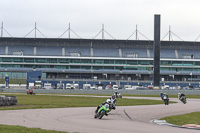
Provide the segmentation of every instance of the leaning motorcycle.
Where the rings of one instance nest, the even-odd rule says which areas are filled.
[[[116,98],[122,98],[122,96],[119,92],[115,92],[114,94]]]
[[[182,96],[180,100],[185,104],[186,104],[186,97],[184,96]]]
[[[122,96],[119,92],[116,97],[117,98],[122,98]]]
[[[167,96],[164,96],[163,98],[165,105],[168,105],[169,103],[169,98],[168,100]]]
[[[100,119],[109,112],[109,104],[106,104],[102,106],[101,107],[97,112],[94,117],[95,118],[99,118]]]

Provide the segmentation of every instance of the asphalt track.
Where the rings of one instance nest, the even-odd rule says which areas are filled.
[[[176,99],[169,99],[178,102],[178,103],[167,105],[161,104],[163,105],[157,105],[135,106],[117,106],[117,109],[110,112],[108,116],[104,116],[101,120],[97,119],[94,119],[94,113],[95,107],[68,108],[41,109],[12,110],[0,111],[0,124],[13,125],[18,125],[28,127],[40,128],[45,129],[54,130],[71,132],[88,133],[199,133],[200,130],[188,129],[167,126],[150,123],[150,120],[157,119],[167,116],[182,114],[198,111],[200,111],[200,99],[186,99],[189,101],[185,105]],[[139,99],[147,99],[160,100],[160,98],[133,97]],[[131,98],[130,96],[126,98]]]

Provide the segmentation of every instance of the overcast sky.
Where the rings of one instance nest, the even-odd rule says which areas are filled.
[[[49,38],[57,38],[68,29],[69,23],[72,30],[82,38],[93,38],[102,30],[102,24],[104,24],[104,29],[116,39],[127,39],[135,32],[137,24],[138,31],[152,41],[154,34],[154,14],[161,14],[161,39],[169,32],[169,26],[171,26],[171,31],[176,35],[172,35],[173,40],[180,40],[179,37],[185,41],[195,41],[200,34],[200,0],[0,0],[0,22],[3,22],[4,28],[7,31],[14,37],[25,37],[30,31],[34,29],[35,22],[37,22],[37,27],[43,34]],[[140,34],[138,34],[139,40],[147,40]],[[105,39],[112,39],[109,35],[105,33]],[[7,37],[10,36],[4,31],[2,36]],[[65,33],[61,38],[67,38],[69,34]],[[78,37],[71,32],[71,38],[76,38]],[[34,32],[33,32],[26,37],[34,37]],[[42,36],[38,31],[37,36],[42,38]],[[135,38],[135,34],[129,39],[134,40]],[[101,34],[96,37],[98,39],[102,37]],[[168,40],[168,36],[163,40]],[[196,41],[200,41],[200,37],[199,39]]]

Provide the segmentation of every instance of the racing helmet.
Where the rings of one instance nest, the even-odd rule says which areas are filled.
[[[115,99],[115,95],[112,95],[112,99]]]
[[[106,108],[109,108],[109,104],[105,104]]]

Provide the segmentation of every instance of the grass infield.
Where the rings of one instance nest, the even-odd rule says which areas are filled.
[[[180,126],[188,124],[195,124],[200,125],[200,118],[199,120],[200,116],[200,112],[191,112],[193,113],[189,113],[182,115],[171,116],[162,118],[161,120],[165,120],[169,123],[176,125],[180,125]]]
[[[20,126],[12,126],[4,125],[0,125],[0,133],[68,133],[66,132],[57,131],[49,130],[45,130],[37,128],[28,128]]]
[[[10,106],[8,107],[4,106],[0,107],[0,110],[6,110],[23,109],[50,108],[56,108],[75,107],[95,107],[105,101],[106,101],[107,98],[101,97],[94,97],[76,96],[68,96],[50,95],[25,95],[19,94],[17,95],[13,94],[13,96],[17,96],[18,104],[19,105],[14,106]],[[132,99],[121,98],[117,99],[117,106],[125,106],[144,105],[150,105],[159,104],[163,104],[165,103],[161,100],[154,100],[136,99]],[[175,102],[170,102],[173,103]]]

